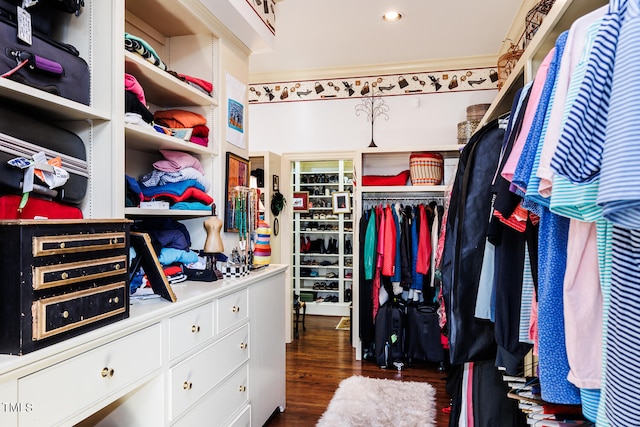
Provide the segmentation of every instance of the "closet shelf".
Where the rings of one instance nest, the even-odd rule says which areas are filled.
[[[124,209],[127,216],[157,216],[180,217],[180,219],[197,218],[207,216],[211,216],[211,210],[188,210],[166,209],[145,209],[133,207],[128,207]]]
[[[47,117],[54,119],[77,120],[82,120],[86,119],[95,120],[111,120],[110,113],[99,111],[94,108],[20,83],[4,78],[0,80],[0,95],[4,98],[13,100],[21,104],[25,104],[46,112]]]
[[[191,105],[205,106],[218,105],[217,100],[183,82],[145,60],[138,55],[130,52],[123,49],[125,60],[125,71],[135,77],[143,88],[148,101],[163,108],[176,107]]]
[[[364,186],[358,191],[362,194],[371,193],[397,193],[422,192],[427,193],[431,192],[440,194],[448,189],[450,187],[448,185],[416,186]]]
[[[563,31],[568,30],[574,21],[587,13],[607,4],[608,2],[604,0],[556,0],[552,7],[506,81],[479,124],[478,129],[490,121],[509,111],[516,92],[524,83],[532,80],[538,67],[546,55],[555,44],[556,39]]]
[[[137,125],[125,124],[125,134],[127,142],[127,148],[135,149],[141,151],[156,153],[161,149],[184,151],[194,154],[208,155],[212,155],[212,148],[206,147],[187,141],[160,133],[147,130]]]

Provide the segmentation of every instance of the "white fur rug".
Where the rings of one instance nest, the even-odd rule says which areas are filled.
[[[436,407],[435,402],[435,390],[429,383],[419,382],[399,381],[387,379],[378,379],[359,376],[352,376],[342,381],[329,404],[327,409],[315,427],[431,427],[435,426]]]

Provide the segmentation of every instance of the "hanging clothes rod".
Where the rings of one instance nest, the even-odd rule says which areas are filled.
[[[405,192],[401,193],[362,193],[362,201],[370,201],[383,200],[398,201],[407,200],[414,201],[418,200],[422,201],[429,200],[429,201],[436,200],[445,200],[444,196],[439,192],[432,194],[424,192]]]
[[[412,193],[411,191],[406,193],[393,194],[387,193],[367,193],[362,195],[362,200],[363,208],[368,209],[381,203],[389,204],[390,203],[396,203],[408,205],[416,202],[425,203],[429,203],[434,201],[440,205],[444,205],[446,198],[440,194],[438,195],[421,192]]]

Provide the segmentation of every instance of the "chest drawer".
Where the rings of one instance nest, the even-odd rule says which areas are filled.
[[[0,312],[0,353],[15,354],[25,354],[129,316],[129,278],[128,269],[130,220],[101,220],[87,219],[83,220],[22,220],[0,221],[0,249],[7,255],[0,258],[0,291],[3,297],[3,308]]]
[[[217,332],[221,333],[247,319],[248,315],[248,295],[247,288],[221,298],[217,299],[217,307],[216,311],[217,315]]]
[[[186,409],[194,404],[229,374],[248,360],[249,356],[249,326],[245,325],[239,329],[222,338],[193,356],[183,361],[171,369],[170,378],[171,383],[170,387],[171,415],[172,419],[177,418]]]
[[[170,320],[170,360],[190,350],[213,336],[213,303],[209,303],[193,309],[189,311],[173,317]]]
[[[73,292],[49,298],[44,298],[33,302],[32,309],[33,325],[32,340],[40,340],[61,333],[119,314],[125,314],[128,289],[125,282],[120,282],[109,285]]]
[[[100,279],[116,276],[120,276],[127,270],[127,256],[122,256],[93,259],[67,263],[33,267],[32,282],[32,286],[34,290],[44,289]]]
[[[138,381],[161,366],[161,325],[155,325],[145,329],[25,377],[18,380],[18,399],[33,403],[33,411],[19,414],[21,426],[35,426],[54,425],[85,409],[98,402],[102,407],[119,397],[118,392]]]
[[[113,249],[124,249],[127,245],[127,236],[125,232],[99,232],[92,234],[77,234],[46,236],[34,236],[32,242],[32,252],[34,257],[69,254],[93,251],[99,251]]]
[[[249,405],[245,410],[228,425],[228,427],[251,427],[251,408]]]
[[[202,420],[207,420],[207,427],[216,427],[224,425],[227,420],[242,407],[247,405],[248,401],[248,367],[245,365],[228,379],[208,393],[196,406],[188,411],[174,426],[187,427],[202,425]],[[248,426],[250,424],[238,424]]]

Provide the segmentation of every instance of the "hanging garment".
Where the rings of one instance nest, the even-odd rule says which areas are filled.
[[[510,218],[521,201],[521,197],[509,190],[510,182],[502,176],[501,172],[506,162],[510,155],[523,123],[526,110],[524,107],[527,105],[530,93],[530,82],[529,87],[525,86],[521,91],[517,93],[513,103],[512,112],[515,108],[516,113],[510,115],[510,133],[505,133],[505,139],[502,146],[500,162],[497,172],[494,176],[491,191],[495,194],[494,207],[494,215],[505,218]]]
[[[569,366],[566,353],[563,294],[563,284],[566,265],[566,249],[569,223],[569,219],[551,213],[548,209],[543,207],[540,220],[539,235],[538,331],[539,335],[539,374],[542,398],[548,402],[564,404],[580,404],[579,389],[568,381]]]
[[[419,273],[424,275],[428,273],[430,265],[431,253],[431,244],[430,229],[425,206],[421,204],[418,208],[420,217],[420,228],[418,236],[418,250],[416,266],[416,271]]]
[[[472,421],[474,427],[494,427],[498,426],[523,427],[528,426],[524,413],[518,409],[518,401],[506,396],[509,390],[502,378],[502,374],[494,366],[495,360],[491,359],[486,361],[469,363],[452,366],[447,377],[446,390],[453,397],[449,422],[449,427],[468,427]]]
[[[609,11],[604,17],[595,39],[581,86],[568,114],[559,144],[552,160],[552,168],[575,183],[590,182],[599,176],[609,110],[614,62],[620,29],[627,6],[627,0],[612,0],[609,4]]]
[[[365,262],[359,263],[359,301],[358,305],[359,325],[359,334],[362,344],[363,358],[366,360],[374,356],[372,347],[375,339],[375,331],[373,325],[373,306],[372,299],[373,273],[371,272],[369,277],[366,277],[365,270]],[[370,237],[368,232],[369,224],[373,219],[373,229],[375,229],[375,213],[369,210],[361,217],[359,225],[359,241],[360,259],[365,260],[366,245],[375,246],[375,242],[366,242]],[[370,271],[372,268],[372,259],[369,265]]]
[[[498,347],[496,362],[497,366],[504,367],[508,375],[516,375],[520,374],[524,357],[531,348],[530,344],[521,341],[519,335],[519,321],[520,317],[524,267],[525,263],[525,249],[527,241],[530,247],[536,248],[538,229],[528,220],[525,232],[519,232],[497,221],[493,221],[497,229],[488,239],[495,244],[495,334]]]
[[[551,52],[545,56],[545,57],[538,69],[529,93],[529,97],[525,109],[525,115],[523,119],[520,132],[515,141],[510,154],[501,170],[501,174],[507,181],[511,182],[517,164],[523,149],[533,122],[535,115],[536,108],[540,99],[549,67],[549,65],[553,57],[553,53]]]
[[[388,204],[384,210],[384,227],[381,231],[384,236],[384,242],[382,246],[382,253],[380,253],[382,260],[382,275],[389,277],[393,276],[394,274],[396,251],[396,245],[397,241],[396,236],[396,223],[393,216],[391,207]]]
[[[586,63],[592,40],[600,24],[602,16],[606,13],[608,7],[604,6],[576,20],[571,26],[557,77],[556,89],[547,127],[547,131],[540,156],[540,162],[536,174],[540,179],[538,194],[542,197],[548,198],[551,194],[551,187],[553,180],[553,172],[550,166],[553,154],[558,144],[565,117],[565,107],[569,99],[569,89],[576,78],[576,68],[582,63]],[[591,31],[591,25],[597,21],[597,26]],[[581,80],[584,75],[584,71],[579,78]],[[583,53],[587,50],[587,56]]]
[[[419,245],[419,235],[420,221],[419,208],[415,207],[411,210],[413,211],[413,220],[411,226],[412,258],[411,256],[412,262],[411,266],[412,282],[411,289],[421,292],[423,288],[424,276],[417,272]]]
[[[621,29],[613,77],[609,116],[606,132],[607,141],[604,146],[598,202],[603,208],[604,217],[615,224],[628,229],[640,229],[640,193],[636,184],[640,171],[638,156],[638,138],[640,127],[638,123],[637,110],[640,106],[640,93],[636,88],[630,90],[628,82],[640,76],[638,56],[638,38],[640,34],[640,7],[636,1],[628,1],[628,9]]]
[[[565,30],[556,40],[554,56],[550,64],[549,69],[534,122],[532,126],[530,135],[531,143],[521,159],[524,167],[518,169],[514,177],[514,184],[518,185],[523,188],[526,193],[523,206],[532,212],[539,214],[537,206],[541,204],[548,206],[548,199],[539,196],[538,191],[540,180],[536,174],[539,164],[543,144],[546,134],[552,108],[557,91],[558,75],[569,32]]]
[[[401,268],[401,284],[407,289],[411,287],[412,283],[412,268],[413,264],[412,245],[412,208],[409,206],[405,206],[400,213],[402,218],[400,222],[401,227],[400,240]]]
[[[640,396],[637,392],[637,385],[640,380],[640,360],[637,355],[640,344],[640,336],[638,332],[638,318],[640,314],[640,231],[624,229],[614,225],[612,239],[611,292],[607,340],[606,383],[605,395],[606,415],[612,426],[632,426],[640,425]]]
[[[489,322],[476,319],[474,313],[486,235],[491,207],[490,186],[497,166],[505,131],[498,126],[498,120],[494,120],[476,132],[462,151],[454,185],[452,191],[446,228],[446,234],[442,262],[443,295],[445,303],[450,346],[450,361],[454,364],[495,358],[496,347],[493,324]]]
[[[401,234],[400,219],[398,211],[401,207],[397,204],[393,204],[391,208],[395,230],[395,246],[394,250],[395,254],[393,262],[394,266],[393,274],[390,280],[395,283],[401,283]]]
[[[369,218],[367,222],[366,230],[364,235],[365,237],[363,247],[362,263],[364,268],[364,277],[367,281],[373,279],[375,268],[377,242],[376,225],[376,216],[375,211],[372,210],[368,215]]]

